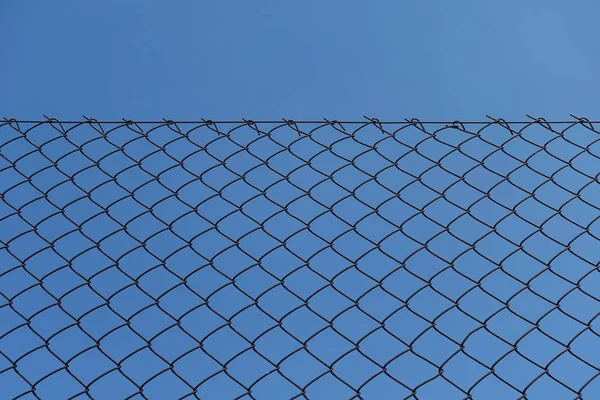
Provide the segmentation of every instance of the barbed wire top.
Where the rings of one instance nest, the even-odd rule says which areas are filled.
[[[382,121],[365,117],[365,121],[130,121],[99,121],[85,117],[80,121],[6,119],[0,122],[0,398],[189,399],[525,399],[599,398],[600,392],[600,340],[597,317],[600,313],[600,222],[600,134],[591,120],[553,121],[530,117],[528,121]]]

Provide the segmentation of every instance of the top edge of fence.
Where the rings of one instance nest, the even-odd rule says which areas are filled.
[[[329,119],[315,120],[291,119],[269,120],[254,120],[250,119],[232,120],[213,120],[209,119],[193,120],[175,120],[171,119],[153,120],[135,120],[131,119],[113,120],[99,120],[91,118],[87,118],[79,120],[63,120],[52,118],[33,120],[9,118],[4,118],[0,119],[0,124],[20,123],[25,124],[51,124],[55,123],[66,124],[86,124],[93,123],[117,125],[148,124],[153,125],[166,124],[164,125],[177,124],[192,124],[196,125],[227,124],[249,125],[254,124],[337,124],[360,125],[371,124],[404,125],[414,125],[419,124],[426,125],[445,125],[449,126],[472,125],[507,124],[513,125],[542,124],[576,124],[580,123],[593,124],[599,124],[600,120],[593,120],[575,117],[570,120],[550,120],[542,118],[533,118],[526,120],[507,120],[500,118],[491,118],[487,120],[421,120],[416,118],[400,120],[383,120],[367,117],[363,120],[341,120]]]

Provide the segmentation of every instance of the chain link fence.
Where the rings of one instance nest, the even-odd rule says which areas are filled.
[[[394,122],[281,121],[202,122],[61,122],[51,119],[43,122],[4,120],[0,126],[0,399],[600,399],[600,245],[600,134],[586,119],[549,123],[540,118],[528,122],[422,123],[417,120]]]

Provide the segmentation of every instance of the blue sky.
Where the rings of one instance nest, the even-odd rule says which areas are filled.
[[[43,114],[61,119],[80,119],[82,114],[102,120],[137,119],[231,120],[250,119],[361,119],[364,114],[378,119],[483,120],[486,114],[507,119],[524,119],[526,114],[553,119],[569,119],[569,113],[599,119],[595,99],[600,54],[595,52],[597,3],[582,0],[577,7],[560,1],[501,2],[373,2],[366,5],[357,1],[260,2],[222,1],[210,4],[188,1],[173,2],[113,0],[95,4],[74,1],[3,4],[0,40],[4,57],[0,58],[0,118],[41,119]],[[27,317],[53,301],[49,294],[64,296],[64,310],[53,307],[31,324],[47,335],[100,300],[86,287],[67,295],[67,291],[86,279],[126,317],[149,301],[137,290],[115,293],[131,280],[157,261],[141,251],[121,261],[122,268],[90,277],[111,261],[91,250],[67,268],[43,278],[44,285],[17,297],[17,293],[66,261],[37,256],[27,262],[32,275],[19,268],[0,277],[0,351],[14,360],[41,342],[30,334],[1,335],[24,322],[7,304],[16,295],[15,307]],[[5,194],[7,215],[0,239],[6,242],[28,227],[12,212],[47,188],[91,164],[83,158],[67,158],[32,181],[9,190],[24,177],[8,165],[31,147],[22,139],[3,145],[18,134],[3,125],[0,193]],[[135,350],[169,322],[164,312],[153,309],[133,323],[140,338],[119,327],[102,345],[117,359]],[[139,285],[156,299],[159,295],[174,316],[194,304],[184,293],[164,294],[178,279],[161,267],[148,273]],[[217,269],[203,268],[192,285],[205,295],[233,278],[245,257],[239,255],[213,260]],[[587,241],[575,248],[585,260],[566,255],[552,262],[557,274],[574,282],[582,278],[598,254]],[[74,225],[59,217],[40,232],[44,241],[11,240],[11,251],[24,257]],[[43,348],[18,365],[33,382],[61,365]],[[247,344],[225,328],[206,345],[217,359],[226,361]],[[76,183],[91,186],[124,169],[131,160],[116,157],[77,176]],[[164,365],[146,349],[122,367],[138,383]],[[72,362],[85,383],[112,367],[95,349]],[[323,368],[303,352],[282,367],[293,380],[305,383]],[[247,384],[270,367],[250,353],[230,364],[230,372]],[[132,243],[124,238],[103,241],[102,234],[117,228],[106,218],[87,224],[87,233],[119,256]],[[194,345],[176,328],[152,343],[160,354],[173,358]],[[506,349],[490,334],[482,331],[469,342],[476,357],[489,363]],[[135,190],[141,202],[169,221],[185,209],[183,204],[152,206],[152,200],[165,195],[154,181],[154,189]],[[51,344],[65,359],[93,342],[74,327]],[[192,383],[219,367],[197,351],[178,366]],[[440,362],[453,348],[432,330],[415,348],[429,359]],[[64,371],[39,385],[40,394],[61,397],[81,389]],[[245,391],[221,375],[202,387],[201,398],[232,398]],[[522,387],[537,373],[518,358],[500,365],[498,374]],[[260,351],[277,360],[297,347],[283,331],[273,330]],[[249,300],[230,287],[209,300],[222,315],[229,316]],[[93,397],[110,398],[111,390],[132,394],[136,388],[115,372],[94,386]],[[543,328],[566,343],[579,325],[556,310]],[[96,339],[123,321],[105,309],[82,324]],[[366,352],[375,359],[387,358],[399,343],[381,332],[363,343]],[[536,281],[533,289],[555,301],[571,286],[547,272]],[[331,361],[345,349],[331,331],[310,343],[320,358]],[[467,388],[483,372],[464,356],[454,361],[452,379]],[[572,358],[556,364],[558,378],[575,386],[591,372]],[[417,358],[393,364],[406,381],[423,382],[432,372]],[[507,261],[505,270],[526,281],[544,266],[523,255]],[[208,147],[221,161],[237,147],[205,128],[196,132],[196,143],[217,140]],[[566,171],[541,197],[560,203],[564,188],[577,187],[585,177]],[[166,389],[186,393],[189,389],[167,373],[146,387],[149,398],[164,398]],[[524,328],[514,315],[505,312],[489,327],[502,337],[515,339]],[[438,324],[445,333],[462,337],[474,321],[455,310]],[[10,367],[8,359],[0,357],[0,382],[12,395],[29,389]],[[532,358],[546,361],[555,350],[549,338],[537,333],[524,346]],[[471,315],[486,316],[499,305],[481,292],[473,292],[464,305]],[[355,354],[336,366],[352,382],[370,373],[368,363]],[[307,270],[287,278],[294,292],[306,297],[322,282]],[[295,390],[282,378],[255,387],[258,398],[284,398]],[[457,268],[476,280],[495,266],[473,255],[457,261]],[[373,316],[382,317],[395,305],[384,293],[375,290],[363,305]],[[412,303],[418,313],[436,315],[446,304],[430,290]],[[505,301],[520,286],[499,272],[486,287]],[[518,313],[536,318],[549,306],[530,294],[513,304]],[[413,338],[422,323],[408,312],[390,321],[391,329]],[[319,313],[330,316],[347,304],[330,290],[314,300]],[[423,252],[410,265],[426,280],[445,266]],[[600,301],[572,296],[564,306],[567,314],[588,316]],[[204,306],[189,327],[199,338],[220,321]],[[270,323],[249,312],[235,321],[249,337],[267,329]],[[240,286],[257,295],[270,282],[264,271],[240,275]],[[522,158],[533,147],[491,127],[490,141],[512,140],[507,152]],[[262,298],[275,316],[298,302],[280,291]],[[342,329],[360,337],[371,325],[356,313],[337,320]],[[299,336],[307,335],[321,323],[305,313],[286,321]],[[189,251],[166,261],[167,267],[186,275],[199,261]],[[365,278],[355,273],[335,283],[354,299],[364,290]],[[340,395],[348,390],[332,379],[313,386],[307,397]],[[438,278],[439,289],[456,300],[465,284],[456,274]],[[397,394],[398,386],[386,379],[365,388],[365,399]],[[402,272],[388,282],[398,292],[409,293],[423,284]],[[282,254],[263,261],[280,278],[297,262]],[[327,276],[342,265],[331,251],[310,261]],[[219,227],[235,236],[248,232],[253,225],[238,214]],[[63,241],[58,251],[70,258],[90,243],[74,234]],[[122,203],[109,210],[121,223],[141,214],[139,205]],[[15,167],[27,176],[49,164],[38,152]],[[289,240],[305,256],[315,252],[319,242],[307,233]],[[190,219],[174,229],[190,241],[208,221]],[[361,266],[377,274],[396,265],[378,253]],[[135,237],[146,238],[156,229],[150,217],[128,225]],[[564,395],[559,386],[548,380],[530,389],[532,396]],[[98,210],[80,202],[67,210],[68,217],[81,222]],[[531,162],[534,170],[550,174],[557,161],[545,153]],[[137,167],[119,176],[122,184],[133,188],[147,175]],[[543,241],[530,241],[528,249],[547,262],[554,248]],[[287,153],[271,162],[282,174],[302,162]],[[215,235],[198,242],[199,251],[214,255],[224,238]],[[596,213],[579,203],[566,208],[568,218],[585,220]],[[485,164],[492,170],[506,174],[515,161],[501,155]],[[46,147],[50,158],[56,160],[72,147],[63,138]],[[271,233],[284,238],[295,222],[286,217],[268,227]],[[152,243],[151,252],[164,255],[178,243],[172,236]],[[279,209],[258,202],[243,209],[259,219]],[[77,191],[64,185],[49,197],[58,204],[66,204]],[[222,202],[202,210],[202,216],[213,222],[230,207]],[[575,228],[563,219],[550,227],[564,243]],[[305,220],[319,208],[309,202],[297,202],[293,215]],[[136,160],[154,147],[141,139],[125,151]],[[201,185],[180,191],[193,202],[214,192]],[[53,207],[39,204],[28,208],[24,218],[35,222]],[[475,390],[508,398],[506,387],[494,381]],[[483,245],[485,253],[497,261],[504,250],[498,238]],[[275,243],[256,235],[242,245],[259,252]],[[85,148],[86,154],[96,161],[110,145],[100,140]],[[28,136],[37,144],[58,134],[46,125]],[[313,193],[325,203],[339,194],[330,182]],[[170,161],[159,155],[142,166],[157,175]],[[579,355],[596,345],[598,338],[590,333],[575,343]],[[397,202],[383,213],[401,221],[411,212]],[[327,237],[344,228],[324,219],[315,229]],[[263,136],[252,149],[263,156],[278,147]],[[375,173],[381,160],[372,152],[357,163]],[[366,232],[380,238],[388,228],[382,221],[363,225]],[[239,205],[250,188],[237,186],[224,194]],[[338,245],[354,257],[361,252],[357,236]],[[522,212],[540,222],[548,210],[536,203]],[[516,239],[524,229],[514,217],[501,227]],[[68,139],[86,141],[98,133],[83,125]],[[532,126],[526,137],[540,146],[549,133]],[[421,395],[435,397],[453,390],[439,381]],[[310,154],[319,146],[304,138],[293,148],[300,154]],[[100,204],[121,193],[108,185],[96,192]],[[332,171],[340,160],[332,155],[314,164],[323,171]],[[449,257],[459,249],[447,238],[434,250]],[[206,180],[210,185],[223,185],[231,175],[221,169]],[[434,228],[420,220],[411,226],[415,235],[431,235]],[[335,149],[343,154],[356,154],[361,145],[347,140]],[[211,162],[199,157],[190,159],[188,167],[201,173]],[[395,189],[407,176],[397,171],[382,180]],[[543,177],[523,174],[514,178],[530,189]],[[428,164],[420,157],[403,161],[408,169],[420,171]],[[439,168],[426,178],[433,186],[448,184]],[[499,211],[489,203],[474,212],[493,220]],[[135,135],[122,126],[109,138],[117,143]],[[456,229],[470,239],[479,235],[472,221]],[[338,176],[349,187],[358,183],[361,174],[355,171]],[[552,154],[567,160],[573,145],[551,147]],[[266,185],[271,176],[265,171],[249,176],[254,185]],[[492,179],[484,173],[471,176],[477,187],[488,187]],[[512,206],[518,194],[499,188],[498,197]],[[598,173],[593,156],[580,162],[587,174]],[[168,152],[181,159],[192,147],[172,145]],[[164,126],[152,138],[158,142],[176,136]],[[441,158],[444,146],[428,144],[423,152]],[[361,210],[341,206],[345,220],[357,219]],[[589,145],[590,135],[580,126],[570,133]],[[401,156],[402,145],[381,147],[393,159]],[[305,186],[315,178],[306,169],[294,177]],[[1,255],[3,268],[12,269],[16,260],[5,251]],[[414,204],[425,204],[426,194],[405,192]],[[464,172],[469,160],[456,158],[448,164]],[[177,168],[169,181],[175,188],[186,173]],[[318,140],[332,140],[338,132],[327,126]],[[241,143],[256,135],[247,128],[236,132]],[[381,134],[373,126],[362,132],[367,142]],[[421,134],[413,128],[404,138],[410,147]],[[466,190],[450,194],[458,201],[472,201]],[[244,173],[250,161],[241,157],[232,164]],[[438,220],[449,219],[450,209],[432,210]],[[491,149],[479,142],[470,150],[479,155]],[[367,189],[363,196],[376,203],[380,193]],[[455,146],[460,134],[439,134]],[[402,253],[411,247],[403,242],[389,250]],[[296,193],[289,187],[273,196],[289,197]],[[279,138],[289,144],[289,134]]]
[[[401,2],[315,1],[293,2],[265,1],[258,4],[239,1],[202,2],[184,1],[169,2],[124,0],[94,4],[72,1],[4,4],[0,35],[4,56],[0,61],[3,94],[0,98],[0,109],[5,117],[40,118],[42,113],[60,118],[78,118],[82,114],[101,119],[114,117],[192,119],[201,117],[219,119],[323,118],[352,119],[367,114],[383,119],[482,119],[488,113],[508,119],[523,118],[525,113],[548,118],[567,118],[569,113],[593,116],[597,108],[593,97],[598,88],[597,72],[600,56],[595,50],[598,34],[595,19],[600,6],[591,0],[571,3],[557,1],[451,2]]]

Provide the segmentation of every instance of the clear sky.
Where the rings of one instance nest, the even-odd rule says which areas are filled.
[[[364,114],[386,119],[413,117],[424,119],[482,119],[487,113],[507,119],[523,118],[525,113],[553,118],[567,118],[569,113],[597,116],[595,95],[600,84],[597,74],[599,64],[597,15],[600,7],[594,0],[567,2],[552,0],[485,2],[472,0],[460,2],[374,1],[367,4],[353,0],[286,2],[269,0],[258,3],[226,0],[217,2],[108,0],[101,3],[73,1],[45,2],[7,2],[0,6],[3,15],[0,27],[2,91],[0,109],[3,116],[38,119],[42,113],[59,118],[78,118],[82,114],[99,119],[121,117],[142,119],[162,116],[173,119],[288,118],[360,118]]]
[[[0,80],[0,118],[39,119],[45,115],[61,119],[80,119],[82,114],[101,120],[138,119],[230,120],[249,119],[361,119],[363,115],[395,121],[416,117],[425,120],[483,120],[486,114],[507,119],[525,119],[525,113],[550,119],[569,119],[569,113],[599,120],[595,95],[600,87],[597,16],[600,6],[597,2],[519,1],[410,2],[337,0],[292,2],[269,0],[258,3],[225,0],[217,2],[108,0],[98,4],[73,1],[0,4]],[[35,278],[21,271],[2,274],[17,261],[5,251],[0,258],[0,353],[0,393],[22,394],[29,389],[10,367],[13,360],[41,343],[32,335],[2,335],[23,321],[8,305],[8,298],[17,297],[14,307],[30,315],[54,301],[38,287],[21,296],[17,293],[43,276],[49,266],[65,262],[40,256],[27,262]],[[45,187],[89,166],[85,159],[64,159],[52,176],[41,175],[17,189],[8,189],[18,181],[49,163],[40,157],[5,168],[31,147],[22,140],[3,146],[16,133],[6,126],[0,128],[2,156],[0,187],[13,222],[5,220],[0,239],[7,242],[28,226],[17,218],[39,219],[47,210],[38,205],[23,217],[11,214]],[[134,291],[114,294],[129,282],[122,273],[93,275],[106,259],[91,250],[74,265],[105,296],[110,297],[124,316],[144,308],[148,299]],[[146,339],[132,337],[127,329],[118,330],[102,343],[116,359],[132,352],[167,323],[154,307],[135,327]],[[83,280],[65,268],[47,279],[45,290],[65,296],[64,307],[79,316],[100,299],[89,291],[66,294]],[[76,359],[71,367],[88,383],[113,366],[95,349]],[[21,360],[19,367],[33,382],[62,365],[43,350]],[[578,249],[586,260],[557,260],[557,273],[574,281],[582,277],[591,260],[600,255],[589,242]],[[142,382],[164,365],[146,349],[122,367],[137,382]],[[225,329],[206,345],[218,358],[226,361],[247,344]],[[246,384],[271,367],[249,354],[230,364],[230,372]],[[232,279],[244,256],[219,261],[225,276],[196,277],[198,290],[207,293]],[[556,364],[558,378],[575,387],[596,371],[571,358]],[[168,359],[194,346],[180,331],[165,333],[152,344]],[[198,352],[178,365],[191,382],[218,369],[217,364]],[[301,351],[285,372],[304,385],[322,368]],[[499,374],[523,388],[539,372],[514,357]],[[207,398],[232,398],[246,391],[220,375],[201,389]],[[416,351],[437,362],[453,350],[440,335],[423,338]],[[68,358],[92,342],[76,328],[59,336],[63,343],[52,344]],[[486,363],[507,349],[484,332],[469,343]],[[455,381],[468,388],[485,369],[464,357],[454,363]],[[63,371],[39,385],[40,393],[74,393],[81,388]],[[164,374],[146,387],[150,398],[167,398],[169,390],[190,391],[171,375]],[[210,299],[229,319],[248,300],[232,289]],[[176,280],[161,267],[140,283],[156,299]],[[94,385],[96,398],[110,398],[112,389],[130,393],[136,389],[116,373]],[[396,373],[418,384],[431,373],[417,358],[395,363]],[[364,342],[365,349],[381,359],[401,350],[396,341],[382,334]],[[275,360],[293,352],[287,334],[274,330],[264,348]],[[284,398],[295,389],[281,379],[256,386],[259,398]],[[371,372],[363,359],[350,357],[338,364],[348,379],[358,381]],[[37,331],[48,333],[70,319],[55,306],[37,320]],[[310,343],[331,363],[344,349],[337,337],[323,337]],[[545,359],[555,350],[550,340],[539,333],[525,345],[534,358]],[[98,337],[115,325],[115,312],[97,313],[86,328]],[[190,329],[200,338],[220,322],[204,306]],[[573,333],[576,324],[562,314],[546,323],[552,334],[563,339]],[[537,281],[545,294],[555,300],[573,285],[546,276]],[[415,301],[423,314],[434,314],[447,305],[431,290]],[[443,330],[462,337],[473,321],[461,314],[440,322]],[[333,379],[312,386],[311,399],[341,394],[346,389]],[[480,292],[467,301],[471,315],[487,315],[499,305],[483,302],[490,297]],[[396,395],[399,388],[388,380],[366,387],[364,399]],[[547,378],[529,390],[532,396],[572,395]],[[296,293],[310,294],[319,280],[309,272],[289,279]],[[235,321],[251,336],[267,329],[268,323],[249,313]],[[317,301],[321,314],[330,315],[347,304],[330,291]],[[380,292],[365,304],[372,315],[389,313],[394,302]],[[526,280],[543,264],[518,259],[506,267]],[[496,319],[496,328],[513,338],[524,329],[513,315]],[[566,303],[569,312],[589,315],[600,302],[582,297]],[[354,313],[339,325],[360,338],[370,326]],[[121,262],[134,275],[153,262],[141,251]],[[411,337],[420,325],[407,314],[389,322],[398,331]],[[266,300],[275,315],[293,307],[295,301],[278,292]],[[318,325],[309,314],[287,320],[292,329],[306,335]],[[180,294],[161,297],[175,316],[194,302]],[[527,297],[514,307],[524,314],[540,315],[549,306]],[[412,261],[429,278],[445,265],[423,256]],[[260,293],[269,281],[260,273],[240,279],[250,292]],[[89,242],[72,236],[57,251],[71,258]],[[476,276],[494,265],[466,257],[458,265]],[[506,300],[514,288],[503,274],[493,279],[491,288]],[[446,294],[457,299],[461,288],[457,276],[437,280]],[[496,380],[476,389],[503,398],[515,395]],[[357,297],[363,277],[353,276],[338,284],[346,294]],[[419,283],[404,275],[389,283],[399,291],[415,291]],[[179,233],[190,240],[207,221],[182,222]],[[80,204],[67,210],[70,217],[82,221],[97,209]],[[120,176],[121,184],[135,186],[145,175],[137,167]],[[158,188],[135,192],[148,207],[165,193]],[[77,176],[83,186],[106,178],[105,172],[94,169]],[[98,220],[86,228],[98,239],[116,226]],[[40,233],[47,240],[72,225],[63,219]],[[27,240],[11,241],[11,251],[27,256],[35,246]],[[126,220],[142,212],[136,205],[122,206],[111,213]],[[439,380],[423,396],[441,397],[453,389]],[[193,253],[169,260],[174,269],[195,265]],[[590,333],[578,342],[579,353],[597,347],[597,337]],[[156,212],[172,219],[185,208],[179,202],[177,207],[156,206]],[[64,187],[52,193],[52,200],[65,205],[74,194]],[[221,203],[202,210],[203,216],[213,220],[229,206]],[[503,156],[486,164],[506,174],[512,161]],[[215,236],[198,242],[208,254],[223,244]],[[365,262],[367,267],[395,268],[384,255]],[[287,152],[274,168],[287,172],[297,160]],[[153,146],[143,139],[126,151],[137,157]],[[274,243],[255,237],[244,244],[258,252]],[[170,165],[164,159],[145,162],[155,176]],[[373,152],[360,162],[377,173],[382,168]],[[331,275],[336,255],[313,260]],[[131,228],[143,239],[155,228],[143,221]],[[548,153],[532,169],[543,172],[555,167]],[[162,256],[178,242],[172,238],[154,243]],[[296,238],[296,245],[309,256],[314,249],[309,238]],[[72,146],[61,138],[50,157],[58,158]],[[294,263],[277,254],[268,268],[290,267]],[[109,160],[107,168],[116,173],[126,168],[128,160]],[[307,218],[315,205],[297,204],[292,212]],[[231,218],[224,229],[243,231],[251,227]],[[340,245],[356,256],[360,250],[358,238]],[[107,247],[118,254],[131,244],[115,239]],[[551,245],[531,243],[535,253],[547,258]],[[188,162],[200,174],[211,164],[199,158]],[[504,250],[493,241],[485,251],[496,260]],[[232,143],[210,147],[223,161]],[[571,218],[593,215],[600,207],[590,211],[580,204]],[[197,133],[199,143],[220,137],[206,129]],[[188,190],[192,202],[212,191],[204,188]],[[416,156],[405,164],[418,171],[428,163]],[[577,178],[564,174],[555,185],[579,185]],[[350,187],[361,176],[355,171],[339,178]],[[315,147],[305,139],[294,148],[308,155]],[[280,233],[293,228],[292,221],[285,220],[271,228]],[[317,167],[330,172],[337,160],[332,155]],[[221,186],[229,175],[224,170],[208,179]],[[78,141],[98,134],[89,127],[81,127]],[[521,142],[507,151],[522,155],[531,149]],[[103,145],[85,149],[93,159],[101,158]],[[364,227],[376,236],[384,233],[385,223]],[[531,127],[531,140],[544,140],[543,128]],[[591,156],[582,165],[597,174],[597,159]],[[472,177],[479,188],[490,186],[487,175]],[[104,189],[98,202],[118,195],[118,189]],[[438,254],[456,251],[450,242],[440,242]],[[395,188],[406,176],[398,172],[386,183]],[[540,176],[517,176],[530,189]],[[398,204],[385,211],[401,220],[403,208]],[[266,172],[254,176],[255,184],[264,186],[270,177]],[[516,237],[521,228],[515,220],[504,227]],[[340,227],[322,221],[322,233],[331,234]],[[567,221],[550,229],[568,237]],[[332,188],[314,194],[329,201],[336,191]],[[249,212],[272,214],[278,209],[258,206]],[[352,153],[358,144],[349,140],[339,151]],[[39,139],[58,134],[48,127],[41,127]],[[561,201],[555,186],[542,196]],[[544,217],[538,209],[527,211],[529,217],[540,221]],[[180,146],[171,153],[179,157],[194,147]],[[175,187],[185,173],[177,168],[171,183]],[[468,224],[458,230],[467,236],[478,234]],[[247,187],[230,191],[233,198],[243,198]],[[174,133],[163,127],[156,139],[164,140]],[[312,177],[305,171],[295,176],[306,185]],[[423,221],[414,231],[426,234],[431,227]],[[425,195],[413,192],[412,202],[422,204]],[[122,127],[113,137],[125,140],[128,130]],[[408,243],[399,243],[390,250],[408,251]],[[571,146],[551,149],[565,157]],[[346,219],[356,218],[358,211],[347,208]],[[451,211],[440,209],[437,219],[447,218]],[[494,219],[493,210],[482,208],[481,214]],[[387,146],[391,158],[399,157],[394,146]],[[436,185],[445,182],[442,175],[430,178]],[[375,201],[376,191],[365,190],[365,196]],[[455,167],[464,169],[464,160],[454,159]],[[511,202],[510,190],[498,194]],[[238,163],[244,175],[248,159]],[[588,393],[598,393],[597,384],[589,386]],[[493,137],[511,139],[505,131]],[[289,186],[280,196],[293,196]],[[270,152],[269,143],[256,151]],[[438,147],[425,148],[440,156]],[[587,355],[597,361],[597,350]],[[328,128],[326,139],[337,133]],[[458,192],[468,202],[468,192]]]

